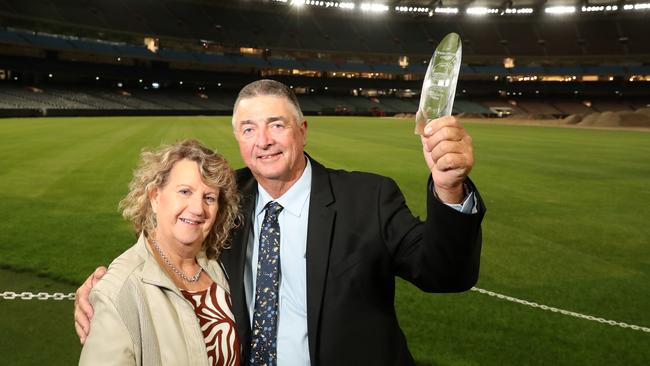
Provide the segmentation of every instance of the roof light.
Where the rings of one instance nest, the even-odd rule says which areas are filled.
[[[650,3],[640,3],[636,4],[628,4],[624,5],[623,9],[626,10],[646,10],[650,9]]]
[[[395,8],[394,8],[396,12],[409,13],[428,13],[430,12],[430,8],[426,7],[422,7],[404,6],[395,6]]]
[[[614,11],[618,10],[618,6],[616,5],[606,5],[608,6],[602,5],[593,5],[589,6],[582,6],[581,8],[581,12],[603,12]]]
[[[386,12],[390,9],[389,8],[388,6],[384,4],[368,3],[363,3],[359,6],[362,11],[381,12]]]
[[[551,6],[553,7],[549,7],[545,8],[545,12],[549,14],[558,15],[568,14],[575,13],[576,9],[575,6]]]
[[[505,14],[510,15],[515,14],[513,15],[531,14],[535,11],[534,10],[533,8],[507,8],[509,9],[505,9]]]
[[[446,14],[456,14],[460,11],[459,10],[458,8],[450,7],[436,7],[434,11],[435,13]]]
[[[471,7],[466,9],[466,13],[470,15],[476,15],[478,16],[490,14],[495,14],[499,12],[499,9],[494,8],[478,7]]]

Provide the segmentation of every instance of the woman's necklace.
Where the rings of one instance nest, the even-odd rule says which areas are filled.
[[[161,249],[158,245],[157,241],[155,239],[151,239],[152,244],[158,252],[165,263],[165,264],[169,266],[174,273],[182,279],[190,283],[196,282],[199,280],[201,272],[203,271],[203,267],[199,266],[199,270],[194,276],[190,277],[187,276],[175,267],[171,262],[165,255]]]

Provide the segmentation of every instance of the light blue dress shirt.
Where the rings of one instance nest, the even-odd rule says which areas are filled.
[[[463,213],[468,214],[470,213],[473,214],[478,212],[478,208],[475,201],[475,194],[472,190],[467,196],[461,204],[445,204],[452,208]]]
[[[311,189],[312,169],[308,158],[306,167],[302,175],[290,189],[275,201],[284,207],[278,218],[280,229],[280,276],[277,356],[278,366],[310,366],[307,321],[306,270],[306,246],[310,195]],[[256,281],[258,257],[259,235],[264,217],[264,206],[273,199],[258,183],[258,193],[255,206],[252,230],[247,248],[244,282],[248,309],[251,316],[251,328],[254,309],[254,292]],[[471,192],[462,204],[449,204],[447,205],[463,213],[476,213],[477,209],[473,192]]]
[[[267,203],[274,200],[284,207],[278,217],[280,228],[280,274],[277,358],[278,366],[310,366],[307,324],[306,265],[306,246],[312,171],[308,158],[307,165],[302,175],[287,192],[275,200],[258,184],[258,191],[253,220],[253,232],[248,243],[245,276],[244,280],[249,314],[254,314],[254,290],[256,285],[259,239],[259,235],[265,212],[264,208]]]

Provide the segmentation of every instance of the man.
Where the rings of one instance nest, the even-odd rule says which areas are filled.
[[[429,122],[422,137],[423,153],[431,174],[427,188],[427,221],[421,222],[411,214],[399,189],[391,179],[367,173],[338,171],[326,168],[305,153],[307,126],[294,93],[282,83],[261,79],[246,86],[240,92],[234,108],[233,127],[246,168],[238,170],[238,184],[243,197],[244,223],[233,235],[232,249],[222,252],[221,259],[229,278],[233,308],[243,349],[243,358],[252,364],[303,365],[414,365],[394,310],[395,276],[400,276],[427,292],[459,292],[470,288],[477,282],[481,245],[480,224],[485,211],[482,200],[467,175],[474,164],[471,138],[454,117],[445,117]],[[82,342],[89,329],[88,317],[92,314],[87,298],[89,290],[102,272],[97,270],[76,293],[75,325]],[[268,204],[280,207],[272,215]],[[278,268],[267,272],[272,263]]]

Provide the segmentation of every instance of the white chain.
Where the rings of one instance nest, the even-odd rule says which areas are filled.
[[[602,318],[570,311],[516,298],[475,287],[470,290],[483,294],[500,299],[552,312],[587,320],[594,321],[604,324],[637,330],[650,333],[650,328]],[[17,299],[26,300],[30,300],[34,299],[41,300],[47,300],[51,299],[58,300],[75,300],[75,293],[53,293],[53,294],[42,292],[37,293],[25,292],[19,293],[7,291],[0,293],[0,299],[11,300]]]
[[[0,299],[11,300],[17,299],[24,300],[30,300],[34,299],[41,300],[51,300],[49,299],[58,300],[75,300],[75,293],[67,293],[69,294],[61,293],[51,293],[41,292],[37,293],[25,292],[19,293],[7,291],[0,293]]]
[[[636,325],[629,324],[592,316],[561,309],[525,300],[520,299],[505,295],[474,287],[471,290],[497,298],[543,310],[583,319],[584,319],[614,326],[618,326],[624,328],[629,328],[633,330],[639,330],[650,334],[650,328]]]

